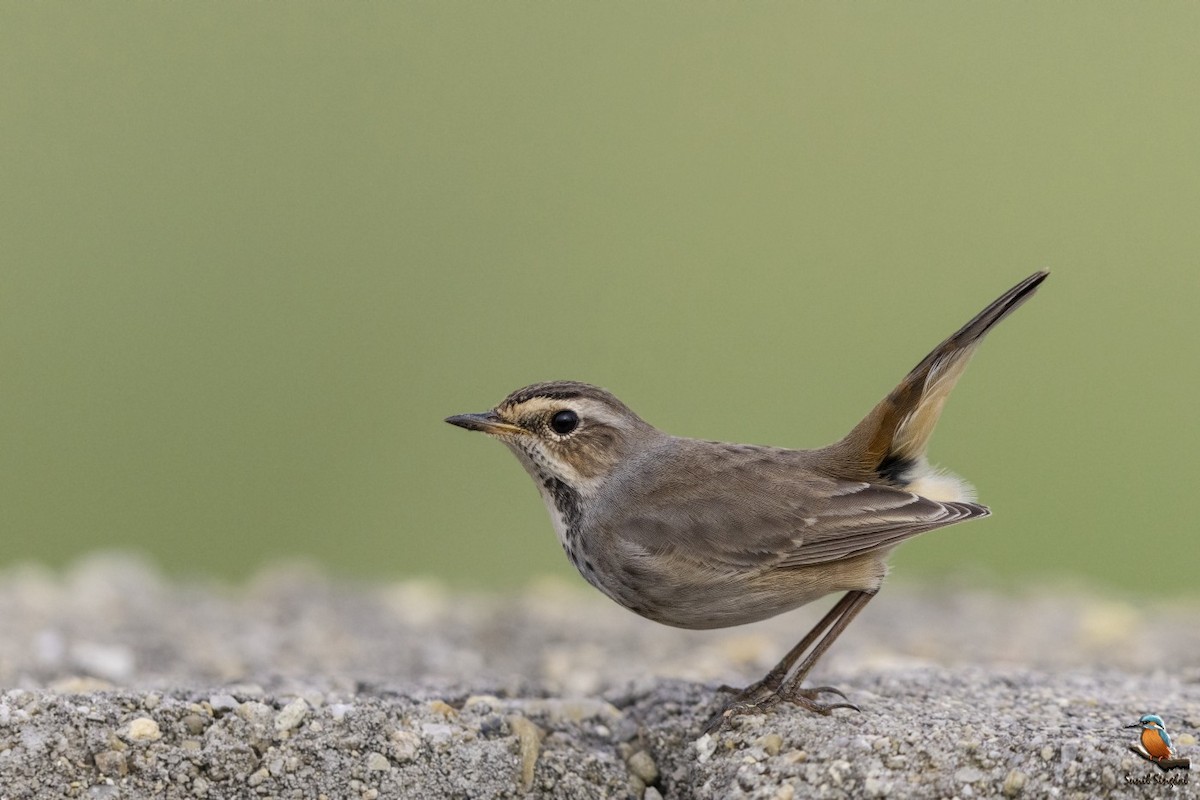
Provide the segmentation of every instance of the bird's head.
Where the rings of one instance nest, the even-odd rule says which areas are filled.
[[[1165,724],[1160,716],[1152,714],[1145,714],[1137,722],[1124,727],[1129,728],[1133,728],[1161,730],[1165,730]]]
[[[531,385],[515,391],[488,412],[450,416],[445,422],[470,430],[479,431],[499,439],[513,451],[539,483],[553,477],[584,494],[592,493],[622,461],[645,449],[662,434],[643,420],[610,392],[590,384],[568,381],[556,381]]]

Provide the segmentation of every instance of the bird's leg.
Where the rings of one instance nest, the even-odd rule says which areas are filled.
[[[838,708],[859,709],[851,703],[822,704],[815,700],[818,695],[828,693],[846,697],[841,691],[830,686],[801,689],[800,684],[818,660],[876,593],[855,590],[847,593],[764,678],[743,690],[719,713],[711,719],[705,729],[706,734],[715,731],[728,719],[741,714],[767,710],[782,701],[794,703],[816,713],[827,714]],[[795,663],[811,646],[812,649],[788,679],[788,675]]]
[[[854,592],[848,592],[827,613],[762,679],[740,690],[735,687],[725,686],[720,687],[720,691],[730,691],[739,695],[734,702],[745,702],[752,698],[774,693],[778,690],[795,663],[832,624],[842,615],[853,600]]]
[[[794,703],[817,713],[826,714],[837,708],[848,708],[858,711],[858,707],[851,703],[820,704],[814,699],[819,695],[825,693],[833,693],[845,698],[844,694],[835,688],[827,686],[803,689],[799,686],[808,673],[824,653],[872,598],[876,592],[854,591],[848,593],[844,599],[850,600],[842,614],[789,678],[775,692],[781,699]]]

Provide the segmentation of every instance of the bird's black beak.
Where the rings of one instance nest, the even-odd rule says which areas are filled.
[[[1138,728],[1142,727],[1140,722],[1136,722],[1134,723],[1129,725],[1123,726],[1126,728]]]
[[[448,423],[469,430],[482,432],[492,435],[510,435],[524,432],[523,428],[504,421],[493,411],[483,413],[463,414],[451,416],[444,420]]]

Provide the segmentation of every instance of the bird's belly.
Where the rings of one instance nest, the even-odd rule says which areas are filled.
[[[702,568],[679,565],[648,569],[643,565],[630,564],[614,565],[614,570],[600,570],[597,576],[605,585],[584,574],[591,582],[619,603],[642,616],[669,626],[690,629],[709,629],[729,627],[761,621],[814,601],[830,593],[857,589],[871,591],[878,589],[886,572],[886,565],[877,554],[835,563],[764,571],[727,572],[716,575]]]
[[[1145,750],[1154,758],[1167,758],[1170,754],[1170,750],[1157,731],[1151,730],[1143,730],[1141,737],[1141,742]]]
[[[710,564],[680,551],[658,554],[585,525],[577,509],[555,497],[551,487],[542,485],[542,495],[557,536],[569,560],[585,580],[619,604],[644,617],[674,627],[690,629],[715,629],[757,622],[791,610],[833,592],[855,590],[877,591],[886,573],[886,550],[826,563],[791,567],[743,567],[727,564]]]
[[[721,591],[710,587],[701,591],[690,592],[685,589],[672,591],[661,603],[642,598],[632,604],[625,604],[632,610],[652,620],[674,627],[699,630],[731,627],[761,621],[801,606],[821,597],[824,593],[811,594],[795,592],[787,593],[753,590]]]

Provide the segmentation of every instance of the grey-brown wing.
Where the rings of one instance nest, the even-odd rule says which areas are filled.
[[[814,523],[806,529],[800,548],[782,560],[781,565],[798,566],[828,562],[894,546],[904,540],[921,533],[968,519],[986,516],[990,513],[986,506],[964,502],[938,502],[894,487],[860,482],[844,482],[839,484],[827,498]]]
[[[968,503],[941,503],[886,485],[841,480],[815,471],[810,452],[685,440],[674,440],[684,445],[660,449],[626,471],[602,498],[595,523],[622,543],[648,553],[669,554],[735,569],[819,564],[886,548],[922,532],[988,513],[985,506]]]

